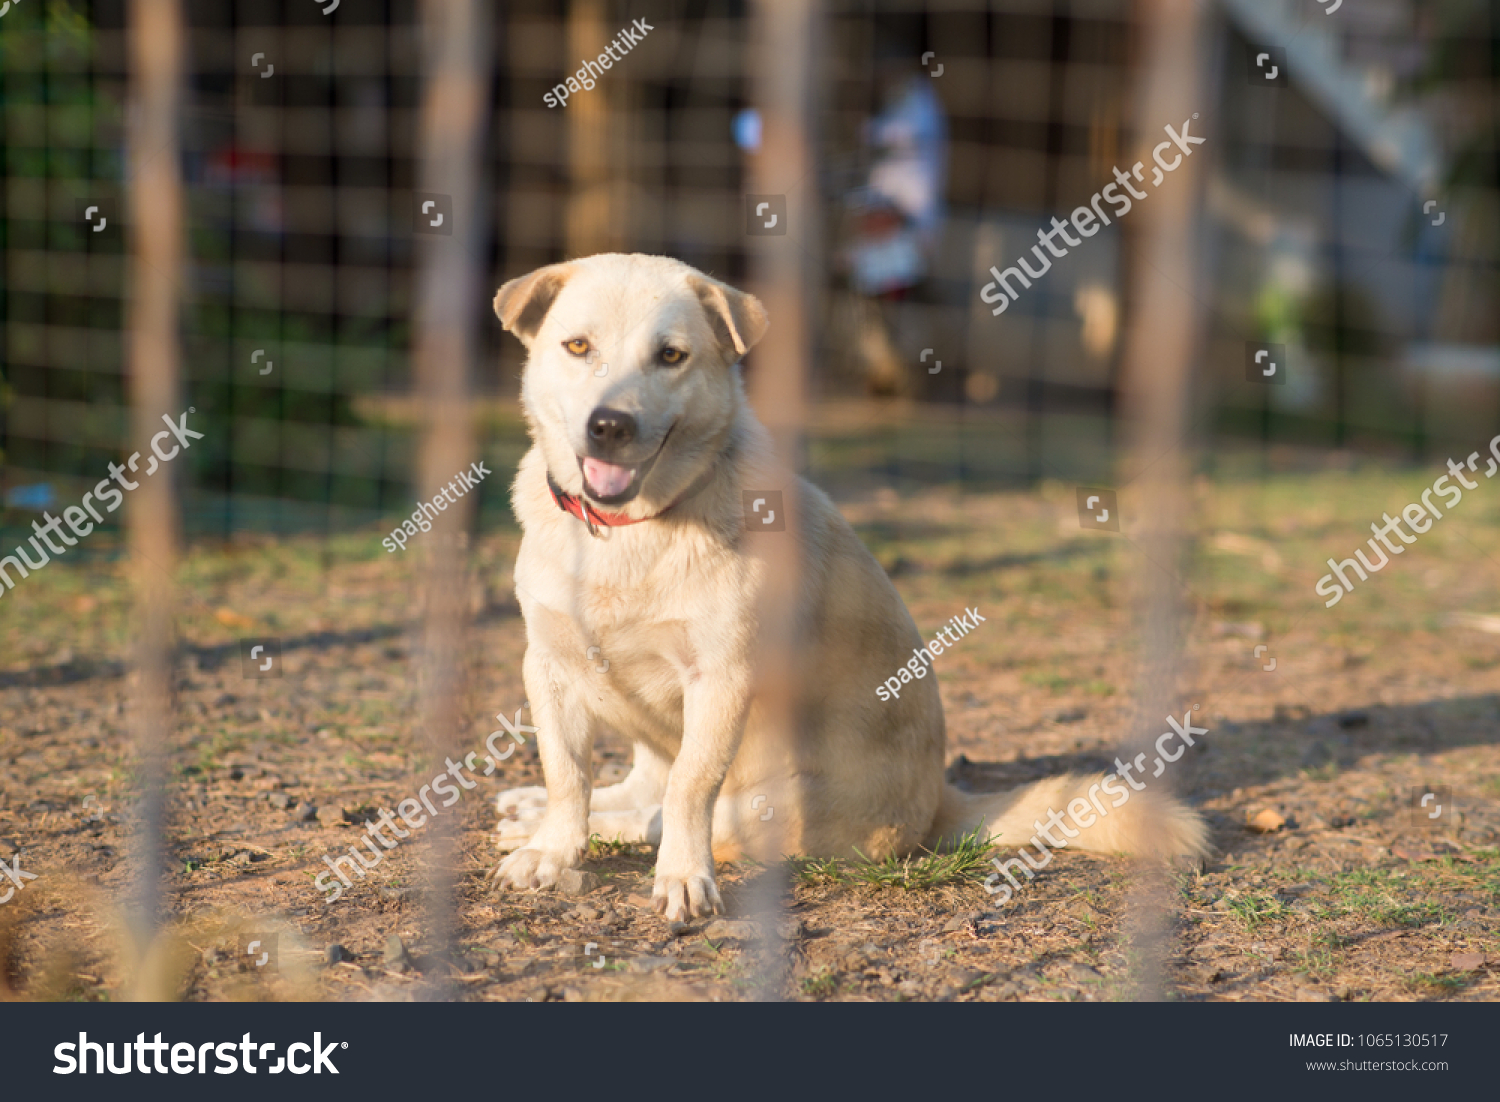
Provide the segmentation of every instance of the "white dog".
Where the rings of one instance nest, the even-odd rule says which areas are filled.
[[[944,783],[945,729],[936,677],[916,679],[888,704],[876,696],[881,680],[907,663],[922,639],[891,581],[823,493],[775,468],[768,439],[746,402],[738,362],[769,324],[759,301],[670,258],[610,254],[549,266],[505,284],[493,302],[498,317],[529,349],[521,396],[534,446],[522,460],[514,487],[514,506],[524,531],[514,579],[529,638],[523,670],[547,786],[502,793],[498,845],[514,851],[495,870],[503,885],[543,889],[580,861],[591,836],[659,844],[653,904],[674,921],[721,911],[714,860],[792,854],[882,857],[916,851],[979,827],[1013,846],[1033,833],[1033,821],[1087,791],[1097,778],[1055,777],[1008,793],[969,796]],[[793,732],[769,732],[756,707],[754,656],[766,534],[747,535],[741,491],[793,488],[799,505],[801,628],[808,656],[801,674],[812,688]],[[1204,853],[1206,832],[1197,815],[1168,798],[1146,791],[1068,843],[1084,850],[1169,854]],[[635,741],[634,767],[624,782],[592,792],[592,742],[605,727]],[[775,835],[766,826],[763,806],[775,808]]]

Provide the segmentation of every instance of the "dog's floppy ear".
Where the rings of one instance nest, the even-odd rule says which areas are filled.
[[[512,333],[529,346],[561,289],[574,272],[571,264],[562,263],[544,267],[510,281],[501,287],[494,298],[493,307],[504,328]]]
[[[727,362],[736,362],[762,338],[768,326],[768,315],[757,298],[711,278],[696,275],[690,278],[691,286],[704,308]]]

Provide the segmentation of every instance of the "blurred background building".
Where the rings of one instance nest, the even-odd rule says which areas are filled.
[[[1056,470],[1086,480],[1106,469],[1135,239],[1129,216],[1100,230],[997,318],[979,298],[989,270],[1030,248],[1038,228],[1088,202],[1139,143],[1129,131],[1139,45],[1128,0],[936,0],[932,3],[828,4],[820,48],[818,170],[778,186],[812,199],[820,224],[782,227],[827,276],[811,315],[816,325],[814,464],[833,450],[869,447],[900,479],[1016,483]],[[1203,285],[1187,289],[1206,325],[1190,404],[1210,445],[1362,450],[1418,459],[1484,446],[1500,411],[1494,0],[1223,0],[1203,6],[1211,44],[1204,101],[1160,121],[1204,135]],[[414,188],[419,53],[411,0],[191,0],[190,109],[184,122],[191,250],[186,339],[189,393],[208,434],[183,466],[189,528],[204,534],[343,528],[409,509],[414,468],[408,349],[415,234],[422,232]],[[747,178],[759,148],[742,2],[515,1],[496,10],[489,176],[493,284],[562,258],[612,250],[670,254],[732,283],[747,276]],[[23,528],[48,500],[75,500],[129,446],[121,360],[126,244],[124,0],[26,0],[0,14],[0,444],[6,528]],[[472,305],[489,335],[478,413],[487,456],[512,465],[524,445],[514,401],[522,349],[494,325],[485,300]],[[653,28],[596,86],[550,108],[543,97],[638,17]],[[1287,384],[1261,387],[1246,378],[1247,344],[1284,346]],[[504,479],[484,483],[481,517],[509,523]]]

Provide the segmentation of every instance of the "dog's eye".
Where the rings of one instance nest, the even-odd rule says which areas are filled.
[[[660,353],[661,362],[670,366],[674,366],[683,362],[687,357],[687,353],[679,349],[669,347],[663,349]]]
[[[581,357],[587,354],[590,349],[590,343],[585,339],[579,338],[575,338],[565,342],[564,346],[572,355]]]

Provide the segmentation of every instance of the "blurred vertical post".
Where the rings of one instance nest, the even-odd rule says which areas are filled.
[[[623,250],[626,240],[622,176],[624,120],[612,116],[611,102],[624,95],[620,86],[626,78],[623,70],[609,75],[606,82],[612,87],[607,95],[602,85],[575,98],[567,104],[568,168],[571,191],[565,218],[565,254],[570,258]],[[572,0],[567,17],[567,71],[584,59],[592,60],[604,53],[611,36],[605,25],[604,0]]]
[[[419,189],[451,197],[452,235],[419,235],[419,267],[416,280],[415,375],[423,421],[417,484],[420,499],[429,501],[475,459],[471,374],[476,347],[476,305],[487,301],[479,281],[489,223],[481,192],[481,166],[488,116],[491,36],[487,5],[481,0],[424,0],[421,8],[425,82],[421,119]],[[468,611],[468,562],[464,540],[473,516],[474,490],[438,513],[426,551],[419,699],[421,720],[437,772],[464,757],[463,737],[473,725],[466,714],[465,639]],[[436,816],[430,832],[429,945],[440,962],[452,959],[455,933],[458,813]],[[437,978],[429,994],[440,998],[451,989],[446,975]]]
[[[129,45],[133,98],[129,144],[129,193],[132,257],[130,281],[128,356],[131,444],[143,446],[163,428],[164,415],[175,421],[187,408],[180,401],[179,307],[184,239],[178,132],[185,35],[180,0],[133,0],[130,8]],[[172,681],[178,516],[172,468],[159,468],[152,478],[142,468],[125,514],[136,605],[132,707],[142,789],[137,843],[139,876],[129,922],[137,973],[132,997],[148,1000],[172,999],[155,935],[162,912],[163,840],[167,754],[172,723]]]
[[[1183,618],[1179,579],[1189,498],[1184,439],[1188,426],[1193,361],[1199,350],[1201,321],[1193,290],[1199,286],[1200,219],[1205,155],[1201,146],[1195,156],[1186,156],[1160,195],[1140,204],[1130,227],[1135,235],[1129,283],[1135,290],[1122,367],[1121,398],[1127,433],[1127,464],[1138,482],[1136,613],[1141,658],[1137,721],[1126,752],[1133,757],[1164,729],[1166,715],[1176,713],[1177,670]],[[1203,114],[1201,64],[1206,52],[1200,33],[1200,0],[1137,0],[1141,56],[1135,123],[1135,160],[1151,164],[1150,149],[1163,138],[1166,124],[1178,129],[1197,112]],[[1137,957],[1134,998],[1149,1000],[1163,997],[1160,953],[1166,928],[1167,884],[1149,874],[1132,894],[1127,925]],[[1204,123],[1194,122],[1195,136],[1203,137]]]
[[[795,473],[800,470],[807,414],[806,370],[812,338],[808,304],[821,296],[813,257],[820,237],[813,81],[819,26],[815,0],[756,0],[751,15],[751,101],[762,114],[762,145],[749,161],[749,195],[785,195],[786,235],[750,238],[751,287],[769,312],[769,329],[755,352],[749,384],[752,405],[773,439],[778,465],[788,475],[783,491],[787,531],[749,537],[759,541],[769,568],[759,610],[757,706],[763,721],[786,742],[781,758],[791,764],[795,729],[801,722],[801,639],[798,628],[801,583],[800,516]],[[760,920],[762,955],[759,999],[781,997],[783,961],[778,931],[785,870],[774,862],[753,905]],[[773,852],[779,856],[798,840],[779,836]],[[762,825],[779,833],[782,821],[773,818]],[[741,208],[736,217],[746,220],[748,212]]]

